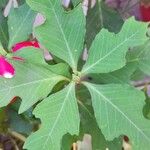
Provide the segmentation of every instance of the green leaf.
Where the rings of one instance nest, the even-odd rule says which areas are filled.
[[[150,121],[146,120],[143,115],[142,110],[143,105],[145,104],[144,100],[145,98],[143,93],[139,91],[134,88],[127,85],[112,84],[104,85],[97,85],[88,83],[84,83],[90,91],[92,99],[92,103],[97,121],[97,122],[103,133],[106,137],[109,140],[114,139],[113,138],[123,134],[128,136],[129,137],[133,147],[133,149],[139,150],[137,149],[147,150],[148,147],[150,147]]]
[[[131,18],[127,20],[123,26],[122,30],[117,34],[111,33],[104,29],[102,29],[100,33],[96,36],[95,40],[94,40],[89,52],[89,57],[86,63],[83,68],[82,72],[83,74],[92,73],[106,73],[114,71],[123,67],[124,65],[125,67],[126,59],[125,60],[126,53],[129,47],[133,47],[137,45],[139,45],[145,42],[148,38],[147,36],[146,38],[147,25],[146,23],[138,22],[133,18]]]
[[[77,137],[76,136],[72,136],[69,134],[67,134],[63,136],[62,141],[61,150],[70,150],[72,148],[73,142],[74,144],[77,140]]]
[[[138,67],[137,69],[133,74],[131,77],[132,82],[133,81],[137,81],[142,80],[147,77],[149,77],[143,73]],[[138,65],[137,64],[137,66],[138,66]]]
[[[36,13],[30,9],[28,5],[26,4],[24,4],[19,7],[20,8],[15,8],[11,11],[9,17],[8,15],[8,20],[9,36],[9,49],[11,49],[11,47],[15,44],[19,42],[24,41],[28,39],[30,34],[32,33],[33,24],[35,17]]]
[[[30,122],[26,120],[20,115],[18,115],[18,113],[12,109],[8,109],[7,111],[7,115],[9,120],[9,126],[10,130],[14,131],[27,135],[31,134],[31,133],[33,129],[33,124]]]
[[[7,3],[9,1],[7,0],[0,0],[0,8],[3,9]]]
[[[116,138],[113,139],[113,141],[109,141],[107,142],[108,146],[107,148],[110,150],[122,150],[122,144],[123,146],[122,140],[123,142],[122,137],[121,135],[120,137]]]
[[[147,75],[150,75],[150,60],[149,62],[150,56],[150,49],[149,51],[150,47],[150,41],[147,41],[145,44],[138,47],[135,47],[133,50],[129,51],[127,56],[128,62],[134,62],[138,63],[138,68]]]
[[[18,51],[12,54],[15,56],[16,56],[26,59],[26,61],[39,64],[43,64],[45,65],[46,63],[44,58],[42,57],[44,57],[42,53],[42,50],[41,49],[37,49],[28,47],[26,48],[21,49],[21,51]],[[69,72],[69,68],[70,69],[68,65],[64,63],[57,63],[57,65],[48,65],[44,66],[48,68],[49,69],[50,69],[57,74],[62,75],[66,77],[70,78],[71,76]]]
[[[5,49],[7,49],[9,40],[8,31],[8,29],[7,18],[4,17],[1,10],[0,11],[0,41]]]
[[[108,8],[104,2],[100,0],[95,0],[97,1],[94,7],[93,8],[89,8],[87,15],[86,22],[87,20],[86,29],[87,29],[86,34],[86,44],[88,49],[89,49],[95,37],[99,32],[102,28],[106,28],[107,29],[111,32],[115,32],[116,33],[120,31],[122,26],[124,22],[119,13],[116,11],[110,8]]]
[[[71,83],[64,89],[59,92],[54,94],[50,96],[39,104],[35,109],[34,112],[35,116],[41,119],[42,124],[40,129],[36,132],[30,136],[28,138],[24,146],[25,149],[32,150],[40,150],[44,149],[49,150],[59,150],[61,147],[61,140],[64,134],[70,133],[71,134],[78,134],[79,130],[79,123],[80,121],[78,112],[78,108],[75,96],[75,87],[74,83]]]
[[[112,72],[110,73],[96,74],[92,74],[88,76],[93,80],[91,81],[95,83],[99,84],[98,83],[102,84],[103,82],[103,84],[106,83],[104,84],[111,83],[130,83],[130,79],[134,72],[136,71],[137,67],[137,63],[133,62],[135,63],[131,62],[133,63],[127,63],[127,65],[120,69]]]
[[[90,94],[86,88],[85,87],[81,87],[77,92],[78,101],[80,116],[81,123],[80,124],[80,137],[81,139],[84,135],[85,134],[90,134],[92,137],[92,149],[95,150],[106,150],[106,148],[109,148],[109,150],[121,150],[122,146],[122,140],[120,136],[120,138],[116,138],[112,141],[106,141],[106,140],[96,121],[94,114],[94,112],[91,103],[91,98]]]
[[[46,18],[46,22],[42,25],[41,26],[36,28],[35,31],[36,38],[40,41],[40,43],[46,47],[52,54],[62,59],[68,63],[73,69],[76,72],[78,60],[82,52],[84,42],[85,28],[85,17],[84,17],[81,5],[80,5],[71,11],[67,12],[63,9],[62,5],[60,0],[56,1],[52,0],[47,0],[43,1],[39,0],[27,0],[27,2],[31,7],[33,9],[36,11],[41,12]]]
[[[3,10],[5,7],[7,3],[7,0],[0,0],[0,43],[2,44],[3,48],[7,49],[8,43],[9,41],[8,30],[7,17],[6,19],[3,15]]]
[[[148,94],[146,93],[149,93],[149,88],[147,88],[145,92],[146,96],[145,104],[143,108],[143,114],[145,118],[150,120],[150,98]]]
[[[71,1],[73,4],[75,6],[83,1],[84,0],[71,0]]]
[[[0,88],[1,86],[0,93],[0,106],[6,106],[14,96],[19,96],[22,100],[21,107],[20,105],[19,113],[21,113],[28,109],[34,104],[38,101],[41,100],[46,97],[50,93],[52,89],[59,81],[64,80],[67,78],[63,76],[62,76],[60,71],[59,74],[58,74],[54,72],[53,71],[54,66],[48,65],[42,61],[43,56],[41,51],[38,49],[30,48],[26,48],[28,49],[23,49],[21,53],[25,54],[21,56],[26,60],[22,61],[18,61],[14,60],[9,61],[12,63],[16,70],[15,76],[11,79],[0,78]],[[62,65],[57,64],[59,65],[55,65],[55,70],[63,70]],[[31,54],[30,51],[33,51],[35,54],[31,56],[33,59],[27,54]],[[16,56],[20,56],[22,55],[18,55],[15,52]]]
[[[4,108],[0,108],[0,133],[5,133],[7,131],[8,125],[6,122],[7,119],[8,121],[8,118],[6,114],[6,109]]]
[[[90,134],[92,137],[92,146],[93,150],[100,149],[106,149],[107,145],[106,146],[106,141],[103,134],[102,135],[101,131],[98,126],[96,120],[94,116],[93,109],[91,105],[90,96],[87,89],[84,88],[86,87],[80,87],[82,88],[78,89],[77,94],[79,108],[81,124],[80,122],[80,138],[82,139],[85,133],[86,134]]]

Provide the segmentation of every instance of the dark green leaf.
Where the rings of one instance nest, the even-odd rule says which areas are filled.
[[[87,48],[89,49],[96,35],[97,34],[98,34],[101,29],[104,28],[108,29],[110,32],[114,32],[116,33],[120,31],[124,21],[123,20],[117,11],[111,9],[107,7],[105,3],[104,2],[100,0],[95,0],[97,1],[94,7],[93,8],[89,8],[87,15],[87,19],[86,29],[87,27],[86,36],[86,40]]]
[[[35,17],[36,13],[35,12],[31,10],[27,4],[24,4],[22,5],[18,8],[14,8],[10,13],[8,17],[8,21],[9,35],[9,49],[11,49],[11,47],[15,44],[19,42],[24,41],[28,39],[30,34],[32,33],[33,25],[33,24]]]

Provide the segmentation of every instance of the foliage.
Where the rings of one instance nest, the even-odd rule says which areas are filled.
[[[1,11],[0,16],[0,40],[1,44],[0,49],[0,56],[15,67],[15,74],[12,79],[4,78],[1,74],[0,81],[0,106],[3,107],[0,111],[0,122],[2,122],[7,118],[11,121],[7,124],[9,127],[4,128],[3,123],[0,127],[0,131],[3,133],[13,130],[27,136],[23,148],[31,150],[48,150],[71,149],[72,144],[83,138],[84,134],[89,134],[92,138],[92,146],[93,150],[97,150],[109,148],[111,150],[122,150],[123,135],[128,136],[133,149],[138,150],[147,150],[150,145],[150,133],[149,108],[148,96],[141,90],[135,87],[131,83],[131,77],[135,72],[140,70],[143,74],[150,75],[150,61],[149,63],[150,54],[149,50],[150,46],[148,33],[148,23],[136,21],[133,16],[124,21],[118,13],[118,12],[107,7],[104,1],[97,1],[94,7],[89,10],[85,18],[80,1],[71,1],[74,6],[71,10],[65,10],[60,1],[52,0],[26,0],[26,2],[17,8],[12,8],[8,18],[4,18]],[[11,48],[17,43],[26,40],[33,40],[32,31],[41,48],[30,45],[14,52]],[[37,27],[33,27],[34,21],[37,13],[41,13],[46,19],[44,23]],[[46,61],[43,54],[47,50],[53,56],[52,60]],[[86,47],[88,52],[88,57],[86,61],[82,61],[82,55]],[[17,97],[22,100],[18,103],[10,101]],[[0,69],[5,69],[4,63]],[[17,128],[16,125],[22,126]],[[35,130],[35,122],[37,126]]]

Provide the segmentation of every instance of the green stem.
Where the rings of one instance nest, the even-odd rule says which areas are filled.
[[[0,55],[6,56],[7,54],[7,53],[2,47],[0,50]]]

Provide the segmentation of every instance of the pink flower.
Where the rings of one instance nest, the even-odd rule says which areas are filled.
[[[12,51],[15,52],[23,48],[31,46],[36,48],[40,48],[39,43],[36,41],[24,41],[26,42],[21,42],[16,44],[16,45],[13,46]]]
[[[5,57],[1,56],[0,57],[0,76],[2,76],[6,78],[12,78],[14,76],[15,72],[15,70],[13,66],[7,61]]]
[[[0,55],[0,76],[4,77],[5,78],[11,78],[13,77],[15,73],[15,69],[7,60],[5,56]],[[23,48],[31,46],[37,48],[39,48],[39,45],[37,41],[25,41],[23,42],[18,43],[12,48],[12,52],[15,53],[17,51],[22,49]],[[22,58],[16,57],[12,57],[12,59],[17,60],[15,61],[19,60],[23,60]]]

